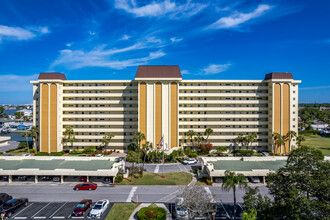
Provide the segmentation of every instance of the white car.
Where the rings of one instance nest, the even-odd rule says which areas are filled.
[[[20,155],[22,156],[26,156],[27,157],[31,156],[31,154],[27,153],[25,154]]]
[[[188,220],[189,219],[188,215],[188,211],[183,208],[182,206],[184,202],[184,198],[180,197],[179,196],[176,200],[175,205],[175,213],[176,219],[184,220]]]
[[[102,154],[97,154],[96,157],[104,157],[104,155]]]
[[[109,205],[109,200],[103,199],[105,200],[100,200],[96,203],[95,204],[91,210],[89,214],[89,217],[92,218],[100,218],[103,213],[105,212]]]
[[[197,163],[196,159],[192,158],[187,158],[189,159],[185,159],[183,162],[183,164],[188,165],[194,164]]]

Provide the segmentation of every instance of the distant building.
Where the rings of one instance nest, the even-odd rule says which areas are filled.
[[[1,118],[0,119],[0,129],[3,128],[7,128],[11,127],[11,123],[12,125],[15,121],[11,119]]]
[[[32,117],[33,113],[33,111],[31,110],[25,109],[23,109],[16,112],[21,112],[25,114],[22,116],[31,117]]]

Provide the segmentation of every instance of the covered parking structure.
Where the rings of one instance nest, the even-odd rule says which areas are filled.
[[[58,177],[58,181],[62,183],[66,180],[71,181],[78,180],[79,177],[85,177],[86,181],[90,181],[102,178],[103,177],[110,177],[111,179],[121,172],[125,170],[125,163],[122,158],[114,157],[86,157],[88,158],[65,156],[33,156],[29,157],[15,156],[0,156],[0,175],[2,179],[10,183],[16,180],[33,181],[36,183],[41,180],[45,180],[45,177]]]
[[[287,157],[281,156],[274,157],[201,157],[202,163],[202,168],[200,172],[199,171],[199,176],[207,176],[215,182],[216,178],[221,178],[225,176],[225,172],[226,170],[237,173],[240,173],[247,177],[257,177],[261,178],[263,183],[265,183],[265,178],[269,172],[273,172],[284,166],[286,163]]]

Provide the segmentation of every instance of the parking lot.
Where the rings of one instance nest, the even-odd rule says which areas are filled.
[[[14,213],[13,213],[12,217],[7,219],[91,219],[87,217],[87,216],[92,207],[92,206],[85,212],[83,216],[76,217],[71,215],[78,202],[67,202],[57,203],[35,202],[30,202],[27,207],[22,207],[19,209]],[[108,208],[107,209],[102,215],[100,219],[104,219],[108,214],[110,210],[114,203],[110,203]],[[93,202],[94,206],[95,202]]]

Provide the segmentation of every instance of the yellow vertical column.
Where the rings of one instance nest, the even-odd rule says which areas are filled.
[[[171,95],[170,102],[171,113],[170,111],[171,119],[171,128],[170,132],[171,136],[170,139],[170,146],[171,148],[179,146],[178,145],[178,87],[177,83],[173,82],[171,84],[171,89],[170,93]]]
[[[40,149],[41,152],[48,152],[49,147],[48,144],[48,133],[49,131],[48,126],[49,116],[48,118],[49,110],[49,90],[47,82],[41,85],[41,125],[40,136],[41,140]]]
[[[147,137],[146,130],[146,94],[146,84],[145,82],[141,82],[139,85],[139,131],[146,135]],[[142,143],[142,144],[146,142],[144,141],[140,142]]]
[[[283,97],[282,104],[283,108],[282,106],[283,111],[282,116],[282,123],[283,127],[282,134],[284,136],[286,136],[290,130],[290,88],[289,84],[285,83],[287,84],[283,84],[283,94],[282,99]],[[286,140],[284,144],[283,154],[288,154],[290,151],[290,140]]]
[[[55,84],[51,84],[50,87],[50,121],[49,119],[50,125],[50,152],[57,152],[57,85]]]
[[[282,134],[281,133],[281,85],[277,83],[276,83],[274,87],[274,133]],[[276,154],[279,154],[281,151],[281,147],[277,146],[276,146],[274,150]]]
[[[155,86],[155,144],[158,144],[162,137],[162,84],[159,82],[157,82]]]

